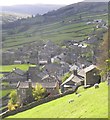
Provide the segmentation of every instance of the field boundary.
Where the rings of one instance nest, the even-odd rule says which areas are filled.
[[[21,112],[25,111],[37,106],[51,101],[62,97],[66,95],[73,94],[75,91],[76,93],[76,91],[78,87],[74,90],[68,91],[67,91],[61,94],[60,94],[53,96],[48,97],[40,100],[39,101],[35,101],[27,105],[16,109],[12,111],[7,111],[3,113],[0,114],[0,117],[3,118],[13,115],[14,115]]]

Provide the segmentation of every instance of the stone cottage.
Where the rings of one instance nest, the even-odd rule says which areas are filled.
[[[12,83],[17,83],[19,81],[27,81],[28,77],[27,79],[28,75],[27,77],[27,71],[24,71],[18,68],[16,68],[11,71],[13,72],[11,72],[6,75],[3,75],[5,76],[1,79],[4,81],[6,81]]]
[[[33,101],[34,99],[32,93],[32,83],[30,79],[29,81],[21,82],[19,81],[17,85],[17,91],[18,99],[21,105],[26,104]]]
[[[78,74],[77,71],[78,70],[73,70],[73,74],[65,81],[60,85],[62,93],[63,92],[69,90],[74,90],[79,86],[84,84],[84,77]]]
[[[27,72],[28,76],[28,78],[32,80],[32,82],[38,82],[42,79],[40,78],[42,77],[38,76],[39,72],[39,69],[35,66],[30,66]]]
[[[91,86],[95,84],[96,83],[100,83],[101,81],[101,76],[99,74],[99,68],[98,70],[97,66],[93,65],[90,65],[90,66],[83,69],[79,71],[79,75],[83,76],[85,78],[84,81],[84,85],[85,87],[89,85]]]
[[[55,95],[59,94],[59,83],[56,79],[55,77],[51,76],[45,76],[45,78],[44,78],[39,82],[34,82],[36,81],[32,82],[30,78],[29,81],[22,82],[18,82],[17,87],[17,92],[19,101],[21,104],[25,104],[33,101],[34,99],[32,95],[32,88],[35,88],[37,83],[41,84],[43,88],[45,88],[47,92],[47,94],[52,96]]]
[[[81,85],[84,85],[84,87],[91,86],[92,86],[97,83],[100,83],[101,79],[101,76],[99,75],[99,71],[95,65],[90,65],[90,66],[85,68],[78,71],[77,69],[75,70],[73,70],[72,74],[66,81],[62,83],[60,87],[61,87],[62,92],[63,92],[69,89],[74,89],[72,90],[77,89],[75,88]]]

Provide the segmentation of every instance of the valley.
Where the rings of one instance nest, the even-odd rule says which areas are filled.
[[[108,89],[109,85],[108,74],[107,74],[109,69],[106,62],[109,59],[105,51],[107,46],[106,41],[109,27],[108,22],[108,7],[106,2],[80,2],[70,5],[64,6],[56,10],[46,12],[42,14],[38,14],[21,18],[16,18],[12,21],[9,20],[10,16],[7,16],[6,21],[2,25],[2,39],[1,43],[2,47],[1,50],[2,58],[0,68],[0,80],[2,81],[1,86],[2,86],[0,100],[4,100],[0,106],[2,110],[1,117],[6,118],[62,118],[108,118]],[[103,44],[105,45],[103,48]],[[35,114],[33,117],[33,113]]]

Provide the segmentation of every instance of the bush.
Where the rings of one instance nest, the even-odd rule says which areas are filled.
[[[39,100],[45,97],[46,93],[46,89],[42,87],[42,85],[37,83],[35,88],[33,90],[33,96],[35,100]]]
[[[12,91],[9,96],[10,97],[10,101],[12,104],[16,104],[17,102],[17,92],[16,91]]]
[[[9,96],[10,98],[9,102],[8,103],[8,109],[9,111],[14,110],[18,107],[19,107],[18,99],[17,94],[17,92],[16,91],[12,91]]]

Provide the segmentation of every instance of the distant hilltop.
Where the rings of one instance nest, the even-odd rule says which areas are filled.
[[[38,14],[43,14],[53,10],[56,10],[66,5],[54,5],[50,4],[52,5],[46,4],[34,4],[32,5],[20,5],[6,6],[2,6],[2,12],[11,12],[25,14],[35,15]]]

